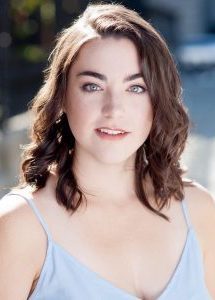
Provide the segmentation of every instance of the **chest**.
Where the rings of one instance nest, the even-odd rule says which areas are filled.
[[[175,219],[175,223],[169,223],[159,217],[152,216],[140,210],[120,211],[107,210],[106,212],[94,208],[88,211],[84,214],[75,214],[69,219],[61,223],[57,229],[51,221],[50,224],[54,240],[63,247],[66,251],[91,270],[110,282],[116,287],[126,291],[131,295],[135,295],[141,299],[156,299],[165,288],[175,269],[180,259],[186,239],[187,230],[185,225],[183,219]]]

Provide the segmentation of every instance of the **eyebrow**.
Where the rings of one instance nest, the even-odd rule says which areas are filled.
[[[83,71],[77,74],[76,76],[91,76],[95,78],[97,78],[103,81],[107,81],[107,77],[103,74],[97,72],[86,70],[87,71]],[[136,73],[131,75],[130,75],[124,78],[123,82],[126,82],[137,79],[138,78],[142,78],[143,80],[143,75],[140,73]]]

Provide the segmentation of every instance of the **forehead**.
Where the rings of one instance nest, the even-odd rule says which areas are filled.
[[[97,38],[86,43],[82,46],[73,64],[72,70],[73,69],[75,70],[85,68],[91,69],[100,68],[104,71],[121,72],[140,71],[140,64],[138,52],[134,43],[130,39],[123,37],[106,37],[104,38]]]

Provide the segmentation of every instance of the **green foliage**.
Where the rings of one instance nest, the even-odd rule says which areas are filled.
[[[40,10],[41,16],[43,23],[44,23],[48,24],[53,22],[55,15],[55,6],[53,2],[51,1],[46,1],[46,2],[42,4]]]
[[[54,1],[52,0],[11,0],[11,16],[14,23],[14,33],[16,37],[20,39],[24,39],[30,36],[35,33],[38,29],[38,25],[36,21],[31,18],[36,11],[40,14],[41,20],[44,25],[52,23],[54,19],[55,15],[55,8]]]
[[[33,13],[36,9],[38,9],[41,5],[42,4],[46,2],[45,0],[11,0],[11,7],[13,14],[21,14],[28,15],[28,16]]]
[[[15,26],[14,31],[15,36],[19,38],[20,39],[24,39],[29,36],[30,36],[36,32],[37,32],[38,28],[38,23],[34,20],[27,19],[25,20],[18,25],[20,26]]]
[[[45,50],[38,46],[33,44],[28,44],[23,47],[19,47],[19,49],[17,49],[20,57],[21,57],[25,60],[34,63],[36,63],[44,61],[47,57],[47,54]]]
[[[54,0],[11,0],[10,9],[11,9],[12,27],[13,36],[15,41],[15,50],[19,57],[22,57],[24,60],[32,62],[39,62],[43,61],[46,57],[46,51],[47,51],[45,43],[44,44],[46,34],[50,37],[50,29],[54,23],[55,17],[55,4]],[[37,44],[33,42],[34,34],[37,40]],[[23,46],[18,46],[20,40],[22,45]],[[17,40],[18,42],[17,46],[16,44]],[[38,39],[40,40],[38,44]]]

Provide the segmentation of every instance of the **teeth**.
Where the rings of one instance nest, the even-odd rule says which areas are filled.
[[[119,134],[123,134],[125,132],[115,130],[103,129],[99,129],[100,131],[108,134],[115,135]]]

